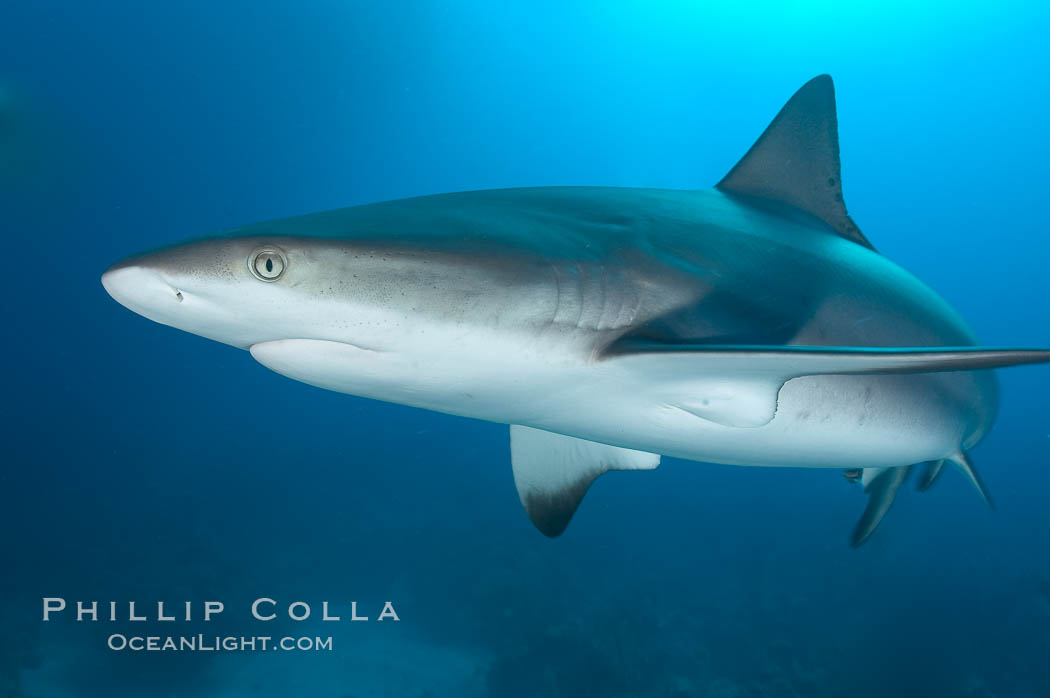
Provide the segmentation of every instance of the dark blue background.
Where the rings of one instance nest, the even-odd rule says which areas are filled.
[[[97,279],[108,264],[132,252],[252,221],[413,194],[508,186],[575,184],[696,188],[710,186],[731,167],[797,86],[825,71],[837,81],[846,196],[853,216],[874,244],[951,300],[988,344],[1050,345],[1046,186],[1050,183],[1048,10],[1036,3],[1006,2],[977,9],[950,3],[665,3],[309,2],[55,3],[44,0],[0,8],[0,229],[3,233],[3,452],[0,473],[0,694],[90,696],[693,696],[1033,696],[1050,694],[1049,368],[1003,371],[1000,424],[974,454],[1000,507],[992,513],[954,472],[924,496],[906,490],[870,544],[852,551],[845,540],[865,501],[836,471],[742,469],[669,460],[655,473],[613,474],[596,483],[565,537],[551,542],[535,532],[519,506],[510,475],[506,428],[328,393],[278,377],[234,349],[145,321],[108,299]],[[401,624],[300,624],[293,634],[336,634],[336,653],[290,655],[134,655],[104,650],[108,624],[39,623],[40,598],[228,601],[223,633],[272,635],[279,629],[243,621],[246,601],[261,595],[312,601],[395,601]]]

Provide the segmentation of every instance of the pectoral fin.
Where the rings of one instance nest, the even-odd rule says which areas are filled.
[[[868,468],[863,468],[860,480],[864,491],[867,492],[874,479],[886,471],[886,468],[876,467],[870,467]]]
[[[1032,363],[1050,362],[1050,350],[1032,349],[999,349],[975,347],[936,347],[902,348],[801,346],[757,346],[673,344],[642,341],[625,338],[614,343],[603,352],[603,360],[615,363],[622,369],[642,376],[666,403],[714,423],[732,427],[757,427],[769,423],[775,416],[779,391],[788,380],[810,375],[859,374],[902,374],[977,370]]]
[[[510,425],[510,436],[513,474],[519,497],[531,520],[540,531],[551,538],[563,533],[591,484],[598,476],[610,470],[637,470],[654,469],[659,465],[660,455],[611,446],[518,425]]]
[[[769,423],[775,416],[779,391],[784,382],[776,380],[750,380],[728,381],[723,378],[716,378],[708,380],[689,380],[685,377],[677,386],[677,395],[668,399],[670,404],[708,421],[730,427],[758,427]]]
[[[680,379],[701,373],[729,376],[752,376],[783,380],[809,375],[856,374],[898,374],[980,370],[1018,365],[1050,362],[1050,350],[976,347],[912,347],[786,346],[686,345],[646,342],[627,339],[615,343],[606,350],[605,357],[625,361],[648,361],[655,372],[674,372]]]

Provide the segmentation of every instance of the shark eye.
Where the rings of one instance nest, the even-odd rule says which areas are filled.
[[[282,251],[276,247],[268,246],[256,250],[248,257],[248,269],[260,280],[268,282],[275,281],[281,277],[287,265],[285,257]]]

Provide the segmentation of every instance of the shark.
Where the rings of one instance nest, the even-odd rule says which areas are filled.
[[[592,187],[542,187],[448,193],[375,203],[259,223],[126,258],[102,273],[102,286],[117,302],[150,320],[248,351],[257,362],[277,373],[328,390],[509,425],[510,462],[519,499],[537,529],[551,538],[563,534],[592,482],[605,472],[654,469],[663,456],[729,465],[849,469],[867,492],[867,505],[849,540],[855,547],[870,538],[913,468],[920,468],[919,487],[924,490],[951,463],[991,502],[969,454],[992,427],[999,401],[994,368],[1050,361],[1050,349],[980,346],[963,318],[936,292],[876,250],[848,214],[843,200],[834,88],[831,77],[821,74],[795,93],[740,161],[710,190],[686,190]]]

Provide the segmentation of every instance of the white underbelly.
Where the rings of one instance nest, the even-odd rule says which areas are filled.
[[[776,415],[768,424],[754,427],[732,427],[713,423],[671,405],[635,399],[617,402],[614,395],[597,393],[590,404],[576,404],[574,412],[553,420],[539,420],[534,426],[633,449],[692,460],[742,465],[845,468],[905,465],[946,457],[957,452],[968,428],[967,416],[959,408],[941,400],[934,391],[924,391],[913,384],[919,376],[813,376],[790,380],[780,391]]]
[[[728,426],[698,416],[669,399],[668,386],[635,371],[618,369],[614,362],[550,362],[549,355],[532,358],[490,346],[475,352],[468,345],[458,357],[447,351],[410,354],[375,352],[340,343],[306,340],[282,340],[252,347],[252,354],[263,364],[284,375],[331,390],[495,422],[525,425],[622,447],[692,460],[742,465],[817,467],[870,467],[903,465],[942,458],[957,452],[967,433],[973,431],[973,415],[963,401],[946,399],[937,380],[928,375],[867,375],[811,376],[789,380],[779,392],[771,421],[758,426]],[[732,395],[735,388],[730,384],[724,388]]]

